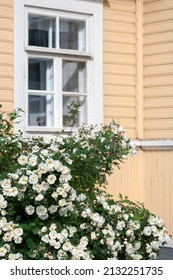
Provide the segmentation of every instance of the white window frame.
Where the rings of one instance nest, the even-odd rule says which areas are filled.
[[[33,11],[33,9],[40,10],[43,14],[53,16],[56,11],[62,12],[63,18],[68,17],[73,13],[73,19],[77,14],[77,19],[85,17],[91,19],[86,23],[91,26],[90,30],[91,30],[90,34],[86,34],[86,38],[89,36],[90,45],[86,46],[86,51],[84,52],[65,50],[59,50],[61,57],[55,61],[54,75],[56,76],[62,62],[63,57],[70,60],[66,55],[74,53],[74,60],[77,60],[77,55],[80,61],[87,61],[87,82],[88,101],[87,116],[88,124],[98,124],[103,122],[103,98],[102,71],[103,67],[102,58],[102,23],[103,19],[102,10],[102,0],[65,0],[61,1],[53,0],[14,0],[14,108],[22,108],[25,112],[24,116],[21,122],[15,125],[15,131],[20,130],[27,134],[51,134],[62,128],[55,123],[55,127],[29,127],[27,121],[28,112],[26,111],[27,105],[27,93],[26,80],[28,76],[27,69],[27,57],[29,53],[33,56],[41,54],[43,51],[43,57],[48,58],[53,58],[56,51],[55,49],[42,48],[38,52],[38,47],[28,46],[26,38],[28,27],[26,20],[26,11]],[[56,107],[59,103],[62,109],[62,98],[55,95],[54,106],[55,106],[54,111],[55,112],[54,119],[59,119],[63,117],[57,114]],[[56,84],[56,86],[61,87],[61,82]]]

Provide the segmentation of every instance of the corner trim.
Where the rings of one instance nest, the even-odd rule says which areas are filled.
[[[136,148],[144,151],[151,150],[173,150],[173,140],[132,140],[131,143],[134,144],[135,144]]]

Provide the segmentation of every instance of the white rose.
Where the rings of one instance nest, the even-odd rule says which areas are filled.
[[[143,234],[147,236],[150,236],[152,232],[152,230],[150,226],[146,226],[143,231]]]
[[[152,215],[151,215],[148,220],[148,223],[151,225],[156,225],[156,217]]]
[[[123,229],[125,226],[125,222],[123,221],[118,221],[116,228],[118,230],[123,230]]]
[[[0,256],[3,257],[5,256],[7,252],[8,252],[6,248],[2,247],[0,247]]]
[[[41,229],[41,232],[44,233],[47,231],[47,227],[45,226],[44,225]]]
[[[28,157],[24,155],[21,155],[18,159],[18,163],[23,166],[23,165],[27,164],[28,161]]]
[[[42,194],[38,194],[35,198],[35,201],[39,201],[43,200],[44,196]]]
[[[49,243],[49,239],[50,241],[49,236],[47,233],[46,235],[42,236],[41,239],[43,242],[48,243]]]
[[[47,181],[50,185],[54,184],[56,180],[56,176],[53,174],[52,174],[47,177]]]
[[[14,237],[14,241],[17,245],[18,244],[22,243],[22,239],[23,240],[21,236],[16,236]]]
[[[46,208],[42,205],[36,207],[36,212],[38,216],[44,216],[47,212],[47,208]]]
[[[25,210],[28,215],[31,215],[35,212],[35,208],[31,205],[28,206],[27,207],[26,205]]]
[[[22,176],[21,178],[20,176],[19,183],[19,184],[24,185],[26,185],[28,181],[28,177],[26,176]]]
[[[58,232],[57,234],[56,230],[51,230],[49,234],[51,240],[52,239],[56,239],[58,236]]]
[[[55,205],[51,205],[48,209],[48,211],[52,214],[56,212],[57,212],[58,207]]]
[[[29,183],[32,184],[37,184],[38,182],[38,175],[34,174],[31,174],[29,177]]]
[[[23,229],[21,228],[15,228],[13,231],[14,235],[19,236],[23,235]]]
[[[65,199],[60,199],[62,200],[59,200],[58,204],[61,208],[62,207],[66,205],[66,200]]]
[[[29,158],[29,163],[31,166],[35,166],[37,163],[37,156],[33,156]]]

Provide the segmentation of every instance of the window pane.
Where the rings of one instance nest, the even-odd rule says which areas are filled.
[[[76,92],[85,93],[86,91],[86,64],[85,62],[67,61],[63,61],[63,91],[70,92]]]
[[[53,96],[49,95],[48,96],[30,95],[29,98],[29,105],[28,112],[29,126],[51,126],[51,128],[54,124],[54,118],[53,107],[54,105]]]
[[[75,97],[70,97],[64,96],[63,99],[63,127],[79,127],[81,124],[86,123],[86,98],[85,96]],[[80,104],[81,105],[79,109],[75,120],[72,119],[68,108],[68,103],[69,105],[72,101],[76,101],[75,102]]]
[[[45,59],[30,58],[29,61],[29,70],[28,68],[29,76],[28,85],[29,89],[34,90],[46,90],[53,91],[53,67],[53,60],[48,60],[50,59],[45,60]]]
[[[29,15],[29,45],[34,46],[44,47],[55,48],[55,18],[45,17],[47,16],[35,15]]]
[[[85,21],[81,21],[65,19],[60,19],[60,48],[65,49],[75,50],[84,51],[86,50],[86,32]]]

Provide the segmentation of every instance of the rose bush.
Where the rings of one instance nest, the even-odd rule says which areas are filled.
[[[1,135],[1,146],[8,150],[6,144],[8,138],[8,148],[15,143],[14,153],[8,155],[13,164],[4,169],[2,159],[0,163],[2,169],[0,185],[0,259],[75,259],[151,259],[155,259],[159,251],[159,245],[170,240],[162,219],[151,213],[141,204],[136,204],[130,201],[125,197],[115,202],[112,197],[102,189],[106,184],[106,175],[112,173],[113,165],[119,166],[129,153],[135,154],[135,150],[124,130],[119,124],[113,122],[108,125],[102,126],[82,126],[78,132],[65,136],[59,133],[52,139],[37,138],[27,139],[8,133]],[[3,149],[0,157],[4,155]]]

